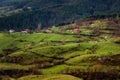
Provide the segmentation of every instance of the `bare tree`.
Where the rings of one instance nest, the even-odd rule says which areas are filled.
[[[35,30],[39,33],[41,30],[41,23],[39,23],[37,29]]]

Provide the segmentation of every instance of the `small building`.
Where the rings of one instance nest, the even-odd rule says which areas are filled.
[[[30,29],[26,29],[20,32],[24,33],[23,34],[31,33]]]
[[[14,29],[10,29],[9,32],[10,33],[14,33],[16,31]]]
[[[78,34],[81,32],[80,29],[77,28],[73,30],[73,33]]]
[[[22,32],[20,33],[27,34],[27,31],[20,31]]]
[[[52,33],[51,29],[48,29],[44,31],[47,33]]]

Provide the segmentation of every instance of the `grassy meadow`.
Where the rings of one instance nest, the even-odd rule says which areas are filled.
[[[82,30],[81,34],[69,34],[67,31],[67,34],[53,33],[42,33],[24,34],[17,32],[9,34],[7,33],[0,33],[0,79],[5,80],[57,80],[102,80],[104,77],[104,80],[111,80],[115,79],[115,80],[119,79],[120,75],[120,50],[119,37],[114,37],[113,35],[105,33],[101,33],[100,35],[88,35],[94,30],[82,27],[81,30]],[[60,28],[56,29],[52,29],[56,31]],[[107,36],[107,38],[106,39],[103,37]]]

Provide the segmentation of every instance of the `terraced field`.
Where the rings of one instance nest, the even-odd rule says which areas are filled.
[[[17,80],[15,79],[22,80],[83,80],[100,80],[104,79],[115,80],[120,79],[120,57],[120,45],[119,43],[115,43],[114,40],[115,38],[108,34],[103,34],[97,37],[100,40],[96,42],[95,37],[96,39],[96,36],[91,37],[87,36],[71,34],[70,35],[66,34],[61,34],[49,33],[51,34],[43,33],[24,34],[18,33],[14,33],[10,34],[4,33],[0,33],[0,79],[7,80],[5,79]],[[107,35],[108,36],[107,40],[100,38]]]

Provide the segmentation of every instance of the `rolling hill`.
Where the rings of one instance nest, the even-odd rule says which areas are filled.
[[[112,19],[107,20],[105,19],[99,20],[94,20],[93,19],[92,24],[87,24],[87,25],[83,22],[79,28],[81,32],[76,34],[72,33],[74,27],[74,24],[70,24],[73,28],[67,27],[69,25],[66,25],[52,28],[50,29],[54,31],[51,33],[44,33],[44,31],[40,33],[25,34],[18,32],[13,33],[9,33],[1,32],[0,35],[0,75],[0,79],[7,80],[5,79],[20,80],[67,80],[65,79],[72,80],[103,80],[119,80],[120,78],[120,35],[120,19]],[[58,33],[57,31],[61,31],[61,34],[60,32]],[[62,31],[66,31],[63,34]]]

